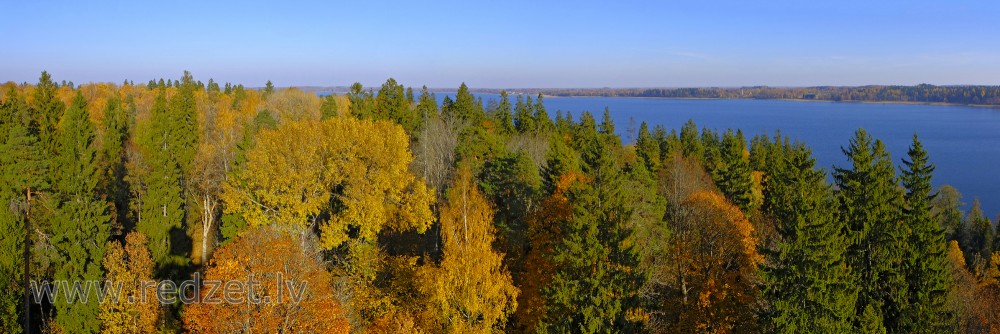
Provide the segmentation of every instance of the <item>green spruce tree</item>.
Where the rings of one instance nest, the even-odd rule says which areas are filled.
[[[908,289],[906,302],[901,308],[900,331],[911,333],[946,333],[952,329],[952,316],[947,303],[947,296],[951,279],[943,228],[939,225],[938,220],[932,213],[931,203],[936,195],[932,193],[931,179],[935,166],[929,162],[927,153],[915,134],[908,152],[909,160],[902,160],[906,168],[901,168],[901,180],[906,192],[904,196],[905,204],[903,212],[904,220],[911,232],[907,241],[908,246],[904,255],[905,274]]]
[[[764,296],[770,306],[762,316],[766,321],[764,328],[773,333],[851,333],[855,310],[856,287],[852,283],[852,277],[845,258],[848,241],[842,233],[843,225],[837,218],[832,191],[826,182],[826,174],[821,170],[817,170],[809,149],[801,144],[786,147],[782,159],[774,161],[774,172],[767,179],[763,212],[775,221],[776,240],[773,247],[762,251],[768,260],[763,268]]]
[[[110,236],[110,218],[107,205],[101,198],[97,190],[98,175],[97,150],[95,146],[95,129],[88,117],[86,99],[78,92],[59,127],[58,149],[53,176],[55,181],[53,187],[60,202],[56,216],[52,223],[53,233],[51,241],[57,255],[54,277],[55,281],[64,281],[72,283],[99,282],[104,274],[101,265],[104,255],[106,243]],[[65,330],[73,332],[97,332],[100,328],[100,322],[97,318],[100,306],[96,297],[85,300],[69,300],[65,298],[55,298],[54,303],[56,310],[55,322]],[[96,286],[82,285],[82,289],[96,289]]]
[[[864,129],[859,129],[847,148],[842,150],[851,162],[851,168],[835,168],[834,179],[839,189],[839,199],[840,215],[846,223],[847,234],[850,241],[847,253],[847,261],[855,275],[854,284],[860,288],[856,305],[855,330],[862,330],[863,326],[874,325],[866,322],[875,321],[871,317],[880,317],[877,324],[891,331],[899,330],[900,308],[905,302],[906,283],[903,268],[902,256],[906,250],[907,230],[900,223],[900,196],[891,159],[883,143],[879,140],[873,140]]]

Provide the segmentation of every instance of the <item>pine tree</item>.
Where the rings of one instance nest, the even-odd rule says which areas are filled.
[[[607,135],[611,135],[615,134],[615,127],[612,117],[611,119],[610,111],[608,107],[606,107],[602,116],[602,121],[598,129],[600,133]]]
[[[762,210],[776,221],[775,228],[778,236],[774,247],[765,251],[768,265],[763,268],[764,295],[771,307],[764,315],[769,333],[843,333],[851,331],[856,292],[849,269],[845,262],[847,239],[841,234],[842,225],[836,218],[832,194],[823,171],[815,169],[815,161],[811,156],[811,152],[803,145],[797,144],[788,150],[764,188],[767,200]]]
[[[420,120],[420,128],[422,129],[430,119],[438,118],[439,112],[439,108],[434,94],[429,92],[426,86],[423,86],[418,100],[416,113]]]
[[[59,145],[53,187],[61,200],[55,219],[52,223],[53,230],[52,243],[58,256],[54,279],[58,281],[77,282],[100,281],[103,276],[102,262],[106,243],[110,235],[110,219],[107,205],[99,197],[97,192],[98,170],[95,144],[95,130],[88,117],[86,101],[79,91],[60,126],[58,141]],[[96,298],[72,301],[65,298],[57,298],[54,302],[57,310],[55,322],[66,331],[96,332],[100,327],[100,323],[97,319],[99,308]],[[84,285],[84,289],[97,287]]]
[[[907,231],[900,223],[899,201],[901,196],[897,189],[894,170],[889,154],[880,140],[873,141],[864,129],[859,129],[844,152],[852,164],[851,169],[835,168],[834,178],[839,189],[840,214],[847,224],[846,228],[850,242],[847,253],[848,265],[852,268],[855,277],[854,284],[860,287],[856,307],[855,329],[860,330],[869,316],[880,316],[879,324],[890,330],[896,330],[906,289],[903,268],[902,255],[906,248]]]
[[[370,90],[365,91],[359,82],[355,82],[351,87],[348,95],[348,99],[350,103],[350,111],[353,116],[362,119],[368,119],[374,117],[375,100]]]
[[[915,134],[908,153],[909,160],[902,160],[906,168],[900,168],[902,184],[906,190],[903,217],[911,231],[904,256],[905,271],[908,290],[906,302],[900,310],[902,318],[899,329],[903,332],[916,333],[947,333],[952,327],[952,316],[947,305],[947,295],[951,281],[943,229],[938,223],[938,219],[932,214],[931,203],[937,194],[932,194],[931,178],[935,167],[929,161],[927,153]]]

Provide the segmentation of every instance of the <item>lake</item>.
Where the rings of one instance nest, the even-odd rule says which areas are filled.
[[[848,161],[841,151],[858,128],[864,128],[872,135],[886,144],[896,165],[901,167],[913,134],[917,133],[936,168],[933,181],[935,185],[949,184],[957,188],[964,196],[963,201],[970,205],[974,198],[979,198],[987,215],[995,220],[1000,209],[1000,109],[958,106],[832,102],[809,102],[774,100],[737,100],[589,97],[545,97],[544,104],[550,116],[555,117],[556,111],[571,112],[577,122],[582,111],[591,111],[599,121],[605,107],[609,107],[618,132],[626,141],[630,120],[634,120],[636,130],[642,121],[647,121],[651,130],[654,125],[661,124],[670,129],[679,129],[689,119],[693,119],[699,128],[728,129],[742,129],[748,139],[759,132],[771,135],[779,128],[782,134],[801,141],[811,147],[819,165],[830,172],[833,166],[848,166]],[[499,100],[499,94],[475,94],[482,97],[485,103],[490,99]],[[454,97],[454,93],[436,93],[439,103],[447,95]],[[511,95],[512,104],[516,97]]]

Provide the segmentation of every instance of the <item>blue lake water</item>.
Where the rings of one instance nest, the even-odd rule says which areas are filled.
[[[636,129],[643,120],[651,127],[660,123],[669,129],[679,129],[690,118],[699,126],[721,130],[741,128],[748,139],[759,132],[771,135],[778,129],[782,134],[801,141],[811,147],[819,165],[830,172],[833,166],[847,166],[848,162],[841,151],[858,128],[863,128],[886,144],[897,166],[901,166],[914,132],[918,135],[936,168],[933,181],[935,185],[949,184],[956,187],[964,196],[963,201],[970,205],[975,197],[981,200],[984,210],[993,220],[1000,210],[1000,109],[956,106],[827,102],[809,102],[770,100],[701,100],[650,98],[575,97],[546,97],[543,102],[549,114],[554,117],[557,110],[571,112],[577,122],[582,111],[591,111],[599,121],[605,107],[609,107],[618,132],[626,141],[630,120],[634,120]],[[498,100],[500,96],[491,94],[477,94],[486,102],[490,99]],[[453,93],[437,93],[439,103],[447,95],[454,97]]]

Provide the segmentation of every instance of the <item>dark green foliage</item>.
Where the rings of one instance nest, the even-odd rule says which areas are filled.
[[[369,119],[374,117],[375,101],[371,90],[365,91],[360,83],[356,82],[351,87],[347,97],[350,103],[350,113],[356,117],[362,119]]]
[[[141,139],[148,170],[140,185],[132,184],[133,189],[142,189],[137,197],[139,214],[137,218],[136,229],[148,236],[151,255],[158,267],[162,268],[175,260],[170,255],[172,247],[171,233],[181,229],[185,216],[182,182],[183,174],[178,152],[185,143],[177,120],[182,115],[177,115],[175,108],[169,108],[166,101],[165,94],[162,90],[156,98],[152,107],[149,131]]]
[[[903,211],[904,220],[911,232],[907,241],[908,246],[904,255],[907,287],[907,302],[901,309],[900,331],[911,333],[946,333],[952,328],[952,315],[947,305],[947,295],[951,281],[944,231],[933,214],[931,204],[935,197],[932,192],[931,179],[935,166],[929,162],[927,153],[915,134],[908,153],[909,160],[902,160],[906,168],[901,168],[901,181],[906,191],[904,196],[905,204]]]
[[[834,178],[839,189],[839,199],[840,215],[846,223],[846,232],[850,241],[847,254],[847,262],[854,272],[854,282],[860,289],[856,306],[855,329],[861,330],[869,316],[881,316],[879,323],[890,330],[897,330],[900,309],[903,304],[906,289],[902,257],[906,249],[907,231],[900,223],[900,194],[898,190],[893,166],[889,154],[880,140],[873,140],[863,129],[859,129],[847,148],[843,149],[851,164],[851,168],[836,168]]]
[[[24,271],[23,254],[24,256],[26,212],[29,204],[26,197],[28,188],[36,192],[47,187],[46,183],[47,161],[43,159],[42,148],[31,128],[33,121],[30,117],[28,107],[12,85],[0,105],[0,175],[4,182],[0,183],[0,232],[0,273],[0,332],[9,333],[21,333],[21,308],[22,294],[25,290],[21,280]]]
[[[56,134],[58,123],[65,111],[65,104],[56,97],[56,91],[58,87],[51,81],[51,77],[48,73],[43,71],[39,80],[35,88],[32,114],[34,119],[34,124],[37,124],[37,130],[32,128],[32,131],[37,131],[38,137],[46,156],[53,155],[57,149]]]
[[[645,164],[647,170],[652,171],[657,171],[661,163],[660,148],[660,144],[649,132],[648,126],[646,122],[642,122],[639,131],[635,145],[637,157],[640,157]]]
[[[59,147],[53,175],[55,181],[53,185],[60,202],[55,218],[52,222],[53,235],[51,241],[57,255],[54,279],[72,282],[99,281],[104,274],[101,265],[107,240],[110,236],[110,221],[107,204],[100,199],[97,192],[98,168],[96,159],[95,130],[88,117],[86,100],[78,92],[59,127]],[[95,332],[101,327],[97,317],[99,305],[95,297],[85,301],[70,301],[58,297],[54,302],[57,311],[55,321],[64,328],[85,332]]]
[[[374,119],[385,119],[390,120],[399,124],[409,133],[413,133],[418,124],[418,117],[411,108],[411,100],[407,97],[404,87],[396,82],[393,78],[389,78],[381,87],[375,99]]]
[[[965,254],[965,258],[967,263],[973,271],[979,270],[987,265],[990,260],[991,255],[994,249],[993,244],[993,230],[992,223],[988,217],[983,213],[980,202],[978,198],[973,200],[973,203],[963,222],[960,244]]]
[[[681,153],[686,157],[692,158],[701,159],[704,153],[702,142],[699,138],[699,133],[696,125],[693,121],[689,119],[682,128],[679,136]],[[665,152],[670,152],[670,150],[662,150]]]
[[[538,199],[541,180],[537,169],[529,157],[521,152],[509,153],[486,162],[479,174],[479,186],[485,196],[492,204],[495,210],[494,217],[494,222],[497,229],[497,236],[495,240],[495,248],[505,254],[505,260],[508,269],[514,272],[522,272],[524,265],[523,261],[528,243],[528,227],[526,223],[527,216],[531,213]]]
[[[111,211],[114,223],[112,233],[119,236],[127,226],[128,208],[131,192],[125,179],[126,173],[126,165],[125,147],[134,116],[135,105],[130,98],[127,104],[127,109],[115,96],[108,100],[104,113],[104,117],[102,145],[99,156],[100,166],[100,178],[98,187],[112,206]]]
[[[463,82],[457,92],[453,103],[445,103],[445,108],[443,108],[443,113],[445,117],[457,120],[469,121],[475,123],[479,122],[484,118],[484,114],[481,102],[477,103],[476,99],[469,91],[468,87]]]
[[[581,146],[584,170],[590,179],[590,183],[578,182],[569,188],[567,196],[573,206],[572,218],[558,223],[563,238],[556,241],[555,253],[551,258],[557,269],[551,284],[542,292],[547,303],[547,311],[540,332],[565,333],[571,332],[590,333],[612,333],[641,331],[641,324],[628,317],[627,313],[641,306],[638,291],[645,281],[645,276],[638,268],[639,256],[631,241],[632,235],[630,224],[632,213],[624,195],[627,190],[623,188],[623,174],[619,165],[620,145],[616,136],[602,135],[585,138]],[[593,118],[585,115],[584,120]],[[580,125],[585,129],[593,127]]]
[[[746,142],[741,131],[734,135],[731,129],[724,134],[721,144],[716,169],[710,171],[716,184],[725,197],[736,205],[745,213],[749,213],[753,206],[752,184],[752,171],[750,167],[749,154],[746,149]]]
[[[533,131],[536,129],[534,116],[532,110],[534,106],[532,105],[529,96],[527,104],[524,99],[524,96],[519,94],[514,108],[515,112],[514,115],[514,125],[518,132],[523,133]]]
[[[423,86],[417,103],[416,110],[417,115],[420,119],[420,129],[424,126],[428,120],[438,117],[439,112],[439,108],[434,94],[429,92],[426,86]]]
[[[264,90],[264,94],[266,98],[268,96],[274,93],[274,86],[272,82],[269,79],[266,83]]]
[[[543,133],[550,133],[554,130],[554,125],[552,120],[549,115],[543,103],[543,94],[538,94],[534,107],[534,123],[536,128],[538,132]]]
[[[611,135],[615,134],[615,126],[613,121],[610,115],[610,110],[606,107],[603,114],[601,123],[599,127],[599,132],[606,135]]]
[[[855,309],[854,303],[857,287],[852,284],[852,276],[844,261],[848,242],[842,232],[842,223],[837,219],[832,193],[822,170],[817,170],[810,151],[803,144],[775,147],[782,150],[782,158],[771,161],[774,167],[765,187],[764,214],[774,220],[777,235],[772,247],[762,251],[768,260],[763,268],[764,296],[771,307],[763,315],[767,322],[765,328],[774,333],[840,333],[851,332]]]
[[[330,94],[324,98],[320,108],[321,114],[321,120],[325,120],[331,118],[339,116],[338,107],[335,94]]]
[[[509,135],[514,133],[516,124],[520,124],[518,118],[512,118],[511,111],[511,106],[507,92],[505,90],[500,92],[500,100],[496,107],[492,112],[493,119],[495,123],[495,128],[497,132],[503,135]],[[520,126],[517,127],[518,131],[522,132]],[[520,105],[521,98],[519,94],[518,99]]]

